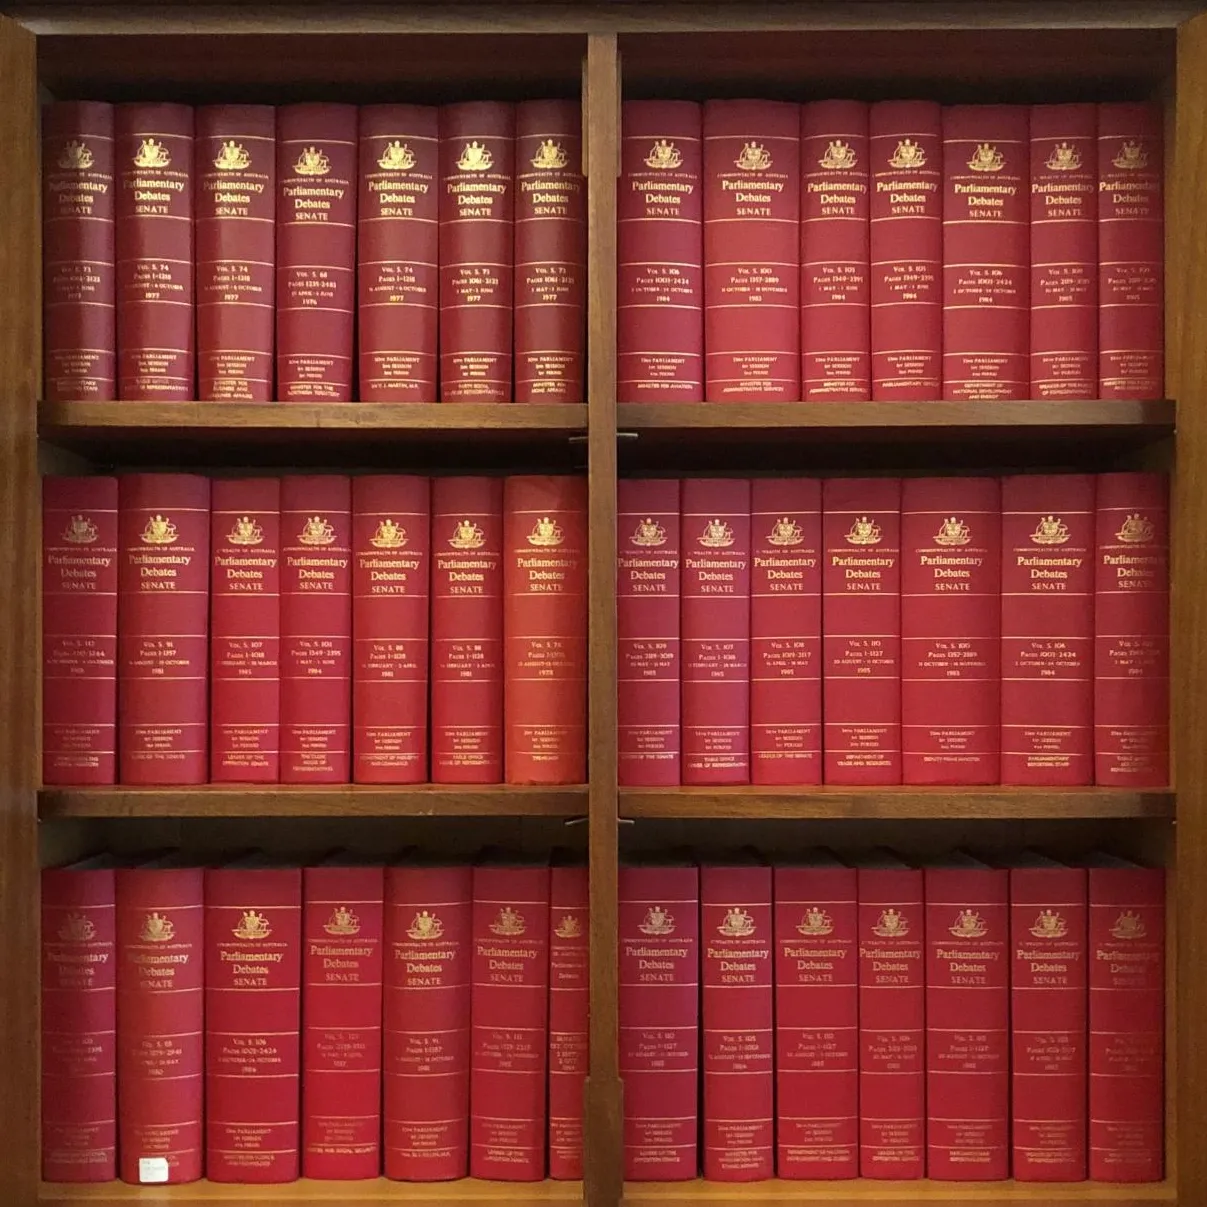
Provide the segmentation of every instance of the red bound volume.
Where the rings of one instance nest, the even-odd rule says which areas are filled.
[[[781,1179],[822,1180],[859,1176],[857,899],[857,872],[822,853],[799,865],[774,868],[775,927],[775,961],[777,1173]]]
[[[821,483],[815,479],[755,479],[751,485],[753,546],[751,592],[751,779],[754,784],[819,785],[822,780],[821,615]]]
[[[872,397],[877,401],[927,401],[939,398],[942,387],[943,262],[942,109],[935,101],[880,101],[869,108]]]
[[[367,403],[436,402],[438,299],[438,111],[435,107],[399,104],[361,106],[359,119],[358,306],[359,399]]]
[[[584,355],[586,288],[586,195],[582,169],[581,104],[571,100],[532,100],[516,105],[515,326],[515,402],[576,403],[584,401]]]
[[[115,783],[117,687],[118,519],[118,483],[114,477],[73,478],[48,476],[43,479],[42,555],[42,643],[43,681],[42,778],[45,785],[103,785]]]
[[[588,1070],[589,972],[588,911],[588,879],[585,865],[555,865],[551,870],[549,1006],[549,1177],[556,1180],[577,1180],[583,1177],[583,1122],[584,1086]]]
[[[1093,104],[1033,105],[1030,114],[1031,252],[1030,398],[1038,399],[1097,399],[1098,279],[1097,106]]]
[[[205,870],[206,1176],[211,1182],[278,1183],[294,1181],[299,1175],[299,1127],[302,876],[300,868],[272,866],[254,856]]]
[[[115,873],[101,858],[41,871],[42,972],[41,977],[41,1108],[42,1178],[49,1182],[105,1182],[117,1178],[116,1024]]]
[[[440,178],[439,231],[440,294],[440,401],[451,403],[500,403],[513,401],[512,377],[515,181],[515,105],[502,102],[464,102],[441,107],[439,156]]]
[[[995,478],[905,479],[902,488],[902,723],[903,779],[906,784],[996,784],[1000,782],[1001,630],[1001,513],[999,480]]]
[[[618,782],[623,786],[679,786],[681,778],[680,676],[680,481],[623,479],[617,483],[618,531],[617,608],[618,698]]]
[[[211,740],[210,781],[277,783],[280,771],[280,479],[261,479],[215,479],[212,484],[211,671]]]
[[[199,395],[213,401],[266,402],[273,400],[273,348],[275,305],[275,240],[276,110],[269,105],[215,105],[199,107],[196,116],[196,174],[198,185],[196,220],[197,355]]]
[[[1087,885],[1085,869],[1068,867],[1032,854],[1010,870],[1012,1079],[1012,1174],[1020,1182],[1083,1181],[1086,1176],[1087,1079]]]
[[[385,869],[384,1131],[386,1177],[406,1181],[443,1181],[466,1177],[468,1170],[472,869],[467,866],[405,866]]]
[[[704,289],[707,402],[780,402],[800,399],[800,108],[796,103],[756,100],[713,100],[703,105],[704,179]]]
[[[1101,855],[1089,867],[1089,1178],[1109,1183],[1161,1181],[1164,1172],[1165,876],[1163,869],[1143,867]]]
[[[281,480],[281,780],[285,783],[348,783],[350,758],[352,619],[351,576],[351,482],[346,476],[288,476]]]
[[[116,870],[117,987],[120,1178],[129,1184],[185,1183],[200,1179],[203,1166],[204,927],[203,870],[173,865],[168,861]]]
[[[277,337],[277,398],[284,402],[348,402],[352,399],[357,213],[357,161],[358,113],[355,105],[320,103],[285,105],[278,109],[276,214],[278,246],[276,279]]]
[[[330,1180],[375,1179],[381,1172],[383,912],[384,869],[374,865],[339,865],[337,855],[320,865],[304,868],[303,963],[303,1073],[302,1096],[303,1133],[302,1176]]]
[[[497,783],[503,780],[503,518],[503,482],[485,477],[454,477],[432,479],[431,688],[431,777],[436,783]]]
[[[42,108],[43,188],[44,398],[50,402],[69,400],[112,401],[116,393],[114,106],[100,102],[55,102]]]
[[[1002,784],[1028,786],[1084,786],[1093,782],[1093,695],[1095,478],[1090,474],[1010,476],[1002,479],[1001,728]]]
[[[823,575],[824,781],[828,784],[892,785],[901,783],[901,482],[895,479],[830,479],[823,482]]]
[[[124,784],[164,785],[206,783],[207,773],[210,499],[210,479],[184,474],[127,474],[119,478],[119,780]]]
[[[125,400],[165,402],[190,400],[195,393],[194,339],[193,145],[194,112],[191,106],[162,103],[116,105],[114,128],[118,193],[116,205],[116,290],[118,346],[117,374],[118,396]]]
[[[803,400],[808,401],[867,401],[871,396],[870,331],[869,104],[858,101],[831,100],[808,102],[801,107],[801,339]]]
[[[548,1028],[550,873],[548,866],[484,865],[473,869],[473,914],[470,1175],[475,1178],[529,1182],[543,1179],[545,1171]]]
[[[419,783],[427,780],[430,489],[427,477],[371,475],[353,479],[353,617],[355,658],[353,700],[354,781],[362,783]]]
[[[624,1178],[631,1181],[684,1181],[697,1176],[700,994],[699,977],[699,872],[695,866],[622,866],[619,871],[619,1067],[624,1085]]]
[[[587,513],[586,480],[580,477],[532,476],[507,478],[504,487],[504,670],[505,763],[507,783],[576,784],[586,780],[586,593]]]
[[[1098,259],[1099,265],[1098,396],[1104,399],[1158,399],[1164,397],[1164,281],[1163,112],[1160,103],[1106,103],[1098,105]]]
[[[1166,786],[1169,782],[1169,490],[1164,473],[1101,473],[1097,479],[1094,695],[1095,781],[1098,785],[1137,788]]]

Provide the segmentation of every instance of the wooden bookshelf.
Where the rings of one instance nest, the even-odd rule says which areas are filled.
[[[1108,1204],[1114,1207],[1146,1207],[1177,1202],[1176,1189],[1169,1183],[1142,1185],[1112,1185],[1096,1183],[1051,1184],[1006,1182],[990,1183],[855,1181],[813,1182],[774,1181],[742,1184],[709,1183],[701,1181],[670,1184],[626,1183],[622,1207],[693,1207],[714,1204],[718,1207],[787,1207],[791,1204],[824,1204],[828,1207],[920,1207],[930,1204],[967,1207],[1054,1207],[1078,1204]]]

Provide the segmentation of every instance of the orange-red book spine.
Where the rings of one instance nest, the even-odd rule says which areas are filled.
[[[588,888],[587,867],[580,865],[554,865],[551,870],[550,904],[549,1027],[549,1176],[556,1180],[577,1180],[583,1178],[584,1088],[588,1071],[589,975]]]

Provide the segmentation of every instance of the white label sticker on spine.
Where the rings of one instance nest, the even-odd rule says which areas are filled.
[[[139,1159],[139,1183],[167,1183],[169,1178],[169,1163],[166,1157],[144,1157]]]

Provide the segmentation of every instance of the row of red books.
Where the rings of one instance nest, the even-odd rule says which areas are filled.
[[[620,784],[634,786],[733,784],[1166,786],[1169,778],[1169,507],[1167,478],[1154,472],[960,478],[621,480],[618,507],[618,716]]]
[[[215,479],[195,475],[149,473],[43,480],[43,777],[45,784],[198,784],[206,782],[415,783],[429,778],[438,783],[580,783],[585,780],[586,672],[586,481],[580,477],[438,478],[398,475]]]
[[[848,1178],[1055,1181],[1157,1181],[1164,1172],[1164,872],[1102,855],[1074,868],[1034,854],[1002,869],[961,854],[921,870],[887,855],[849,867],[824,856],[790,866],[635,866],[620,869],[620,1057],[625,1089],[625,1174],[628,1179],[669,1180],[695,1178],[701,1151],[704,1177],[724,1181]]]
[[[619,215],[618,399],[623,402],[878,401],[1055,399],[1153,399],[1163,397],[1163,114],[1158,103],[942,106],[932,101],[713,101],[629,101],[624,107]]]
[[[355,395],[372,402],[582,402],[586,241],[580,106],[577,101],[544,100],[513,103],[471,102],[443,106],[310,104],[280,106],[67,102],[48,105],[43,125],[46,396],[52,400],[176,400],[349,402]]]
[[[116,868],[106,857],[42,873],[42,1172],[48,1181],[189,1182],[277,1183],[307,1178],[430,1181],[472,1177],[523,1181],[582,1177],[582,1096],[587,1064],[587,879],[585,867],[566,863],[373,866],[333,857],[304,870],[250,855],[215,868],[188,867],[169,857]]]

